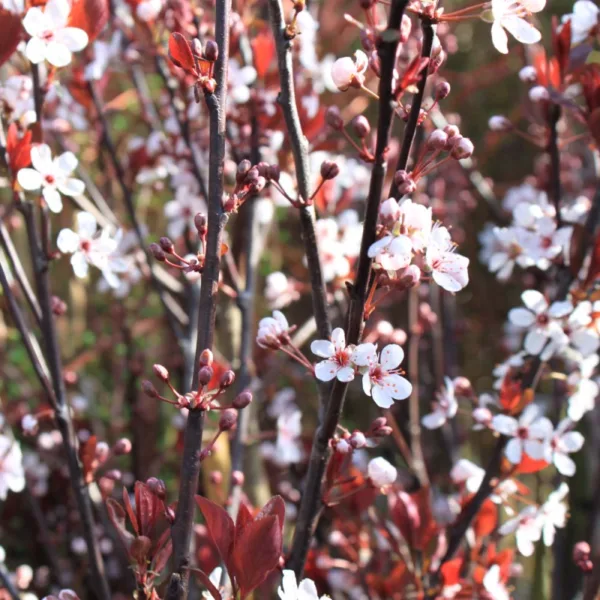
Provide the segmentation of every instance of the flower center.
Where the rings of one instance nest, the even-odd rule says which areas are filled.
[[[80,245],[81,250],[86,253],[90,251],[91,247],[91,243],[90,240],[81,240]]]
[[[547,249],[551,247],[553,243],[553,241],[551,237],[543,237],[541,241],[541,246],[542,248]]]
[[[54,184],[56,180],[54,176],[50,174],[49,174],[44,177],[45,181],[50,185]]]
[[[544,313],[537,316],[536,319],[537,324],[544,326],[548,325],[548,324],[550,320],[547,314]]]
[[[527,439],[528,437],[528,428],[526,427],[519,427],[517,431],[517,437],[520,439]]]

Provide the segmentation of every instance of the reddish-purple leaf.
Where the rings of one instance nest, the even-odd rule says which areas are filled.
[[[72,4],[68,25],[74,27],[84,30],[87,34],[89,39],[89,43],[96,39],[101,32],[108,21],[110,14],[109,0],[74,0]]]
[[[234,538],[234,525],[233,521],[222,507],[201,496],[196,496],[196,501],[205,519],[207,528],[213,542],[216,546],[222,559],[229,568],[230,559]]]
[[[164,503],[159,499],[157,495],[150,490],[146,484],[138,481],[135,485],[135,490],[136,510],[140,534],[145,535],[149,535],[159,517],[164,513]]]
[[[4,64],[13,54],[22,38],[22,34],[21,17],[17,14],[0,7],[0,31],[2,31],[2,36],[0,36],[0,65]]]
[[[135,513],[131,504],[130,498],[126,488],[124,486],[123,491],[123,500],[126,512],[128,516],[133,528],[137,535],[140,535],[139,527]]]
[[[159,573],[163,570],[167,563],[172,552],[172,541],[170,538],[165,545],[159,551],[154,558],[152,569],[154,572]],[[169,530],[165,531],[170,534]]]
[[[255,520],[259,520],[267,516],[272,515],[278,517],[279,523],[282,529],[285,521],[285,502],[281,496],[276,495],[267,502],[255,518]]]
[[[150,550],[152,543],[151,539],[145,536],[140,536],[135,538],[130,547],[130,556],[140,565],[146,566]]]
[[[122,506],[115,500],[109,497],[106,501],[107,510],[111,521],[116,529],[121,539],[124,546],[128,551],[135,538],[135,536],[126,530],[125,519],[126,513]]]
[[[168,44],[169,48],[169,57],[174,64],[184,70],[189,74],[193,75],[197,75],[196,68],[196,64],[189,44],[183,35],[177,32],[175,32],[170,35]]]
[[[26,130],[22,137],[19,137],[18,129],[16,124],[12,123],[8,128],[6,139],[6,149],[9,156],[10,168],[13,176],[22,168],[28,167],[31,163],[31,156],[30,158],[32,143],[32,131]]]
[[[254,519],[250,510],[246,504],[242,503],[241,502],[238,512],[236,520],[235,529],[235,540],[239,539],[245,528],[248,524],[252,523]]]
[[[271,515],[247,525],[242,534],[236,541],[232,562],[234,569],[236,580],[240,589],[240,595],[242,600],[264,581],[270,572],[277,568],[282,551],[282,535],[278,517]]]

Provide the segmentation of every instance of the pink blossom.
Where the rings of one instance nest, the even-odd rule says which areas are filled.
[[[453,381],[446,376],[444,385],[437,395],[437,399],[434,403],[434,409],[432,413],[425,415],[422,419],[422,424],[429,429],[435,429],[440,427],[445,424],[447,420],[455,416],[458,409],[458,404],[455,397]]]
[[[368,57],[363,51],[357,50],[354,55],[354,59],[348,57],[344,57],[336,60],[332,66],[331,71],[332,79],[337,88],[341,91],[345,91],[351,86],[361,87],[364,83],[365,79],[365,74],[368,67]]]
[[[428,244],[425,259],[427,265],[431,271],[434,281],[441,287],[450,292],[458,292],[467,285],[469,280],[468,271],[469,259],[455,252],[455,247],[452,242],[448,230],[444,227],[436,227],[432,231]]]
[[[354,379],[355,372],[351,362],[351,358],[354,347],[350,346],[346,347],[344,329],[337,328],[332,331],[331,341],[327,340],[316,340],[311,343],[311,351],[318,356],[327,359],[318,363],[315,367],[315,376],[322,381],[330,381],[335,378],[343,382],[348,382]]]

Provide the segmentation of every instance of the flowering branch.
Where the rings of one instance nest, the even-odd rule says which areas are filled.
[[[205,92],[205,98],[209,113],[210,127],[208,205],[208,229],[199,305],[195,366],[197,367],[201,352],[213,346],[223,230],[228,220],[223,208],[224,170],[226,135],[226,103],[229,50],[229,32],[231,0],[216,0],[215,35],[218,52],[214,73],[216,88],[214,93]],[[189,553],[195,510],[195,499],[200,471],[200,451],[205,411],[199,407],[190,409],[185,430],[179,494],[175,520],[172,530],[174,569],[166,596],[170,600],[187,597]],[[198,384],[198,371],[196,367],[193,372],[192,389]]]
[[[370,183],[365,212],[364,227],[355,283],[349,287],[350,303],[346,319],[346,339],[348,344],[357,344],[361,335],[371,273],[371,259],[368,254],[369,249],[376,239],[376,228],[386,169],[386,154],[394,111],[393,106],[392,81],[400,35],[399,31],[407,0],[396,0],[391,6],[387,28],[379,38],[378,51],[381,62],[381,76],[379,84],[379,110],[376,145]],[[336,379],[333,384],[323,420],[317,431],[313,442],[306,481],[298,515],[288,566],[300,577],[304,568],[310,542],[322,505],[321,484],[327,463],[329,441],[335,433],[342,410],[348,385]]]

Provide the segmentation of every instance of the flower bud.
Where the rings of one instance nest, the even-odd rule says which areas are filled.
[[[351,435],[349,440],[351,445],[354,449],[358,449],[362,448],[366,446],[367,442],[366,436],[360,431],[354,431]]]
[[[172,525],[175,521],[175,511],[170,507],[166,507],[165,510],[165,517],[168,522],[168,523]]]
[[[265,178],[269,180],[279,181],[281,172],[279,165],[275,164],[271,164],[268,169],[267,171],[267,175],[265,175]]]
[[[340,453],[343,454],[347,454],[352,451],[352,447],[348,441],[348,440],[344,439],[340,439],[335,442],[335,451]]]
[[[474,151],[474,145],[469,138],[462,137],[457,143],[455,143],[451,151],[451,156],[458,160],[466,159],[471,157]]]
[[[162,500],[166,499],[166,485],[162,480],[155,477],[151,477],[147,479],[146,484],[152,493]]]
[[[204,366],[208,366],[212,365],[213,360],[214,360],[212,351],[209,349],[204,349],[201,353],[199,359],[199,365],[200,367]]]
[[[537,70],[532,66],[524,66],[519,72],[519,77],[523,82],[527,82],[532,83],[537,81]]]
[[[455,393],[456,395],[464,397],[469,397],[472,395],[473,391],[472,385],[469,379],[463,376],[459,376],[454,379],[453,382]]]
[[[62,316],[66,314],[67,310],[67,304],[63,300],[58,297],[53,295],[51,298],[51,309],[52,313],[56,316]]]
[[[158,364],[154,364],[153,367],[153,371],[156,377],[160,379],[165,382],[169,381],[169,373],[167,369],[162,365]]]
[[[325,115],[325,120],[327,124],[335,130],[342,130],[344,125],[341,113],[338,107],[334,105],[327,108]]]
[[[443,130],[449,138],[460,136],[460,132],[458,127],[454,125],[446,125]]]
[[[322,162],[320,170],[321,177],[325,180],[330,180],[335,178],[339,174],[340,170],[337,164],[332,161],[326,160]]]
[[[141,386],[142,390],[145,395],[151,398],[156,398],[160,395],[159,394],[152,383],[148,380],[143,380]]]
[[[362,50],[358,50],[354,53],[354,57],[343,57],[336,60],[331,68],[331,76],[334,83],[340,91],[347,91],[351,86],[359,88],[364,84],[365,78],[365,73],[369,64],[369,60],[366,54]]]
[[[397,469],[382,457],[378,457],[371,460],[368,465],[368,476],[375,487],[381,488],[394,483],[397,477]]]
[[[538,102],[547,101],[550,99],[550,95],[548,91],[544,86],[539,85],[534,87],[529,90],[529,97],[531,101],[536,103]]]
[[[400,285],[402,289],[409,289],[414,287],[420,283],[421,275],[421,269],[416,265],[413,264],[409,265],[399,272],[398,276],[398,280]]]
[[[502,115],[493,115],[488,121],[488,126],[490,130],[495,131],[509,131],[513,126],[509,119]]]
[[[251,161],[244,159],[239,164],[237,168],[236,175],[236,182],[240,184],[244,182],[246,177],[248,173],[252,167]]]
[[[234,383],[235,379],[235,373],[231,370],[227,370],[221,376],[219,384],[220,388],[226,388],[230,386]]]
[[[446,146],[448,142],[448,136],[442,129],[437,129],[432,132],[427,140],[427,147],[433,150],[443,150]]]
[[[370,133],[371,129],[369,122],[364,115],[357,115],[352,121],[352,127],[354,132],[359,138],[363,139],[367,137]]]
[[[159,241],[159,244],[162,250],[167,254],[171,254],[173,250],[174,246],[172,242],[169,238],[165,236],[166,237],[161,237]]]
[[[149,249],[151,253],[155,259],[156,260],[160,262],[164,262],[166,260],[166,256],[164,252],[161,247],[157,244],[155,243],[151,243],[149,247]]]
[[[236,470],[232,472],[231,477],[232,484],[235,486],[243,486],[245,479],[244,473],[242,471]]]
[[[212,471],[210,474],[210,482],[214,485],[220,485],[223,481],[223,474],[219,471]]]
[[[441,50],[438,54],[432,57],[429,64],[429,74],[435,74],[441,67],[445,61],[447,57],[446,52]]]
[[[579,541],[581,542],[576,543],[573,549],[573,559],[577,567],[581,569],[585,573],[590,573],[593,569],[593,563],[591,559],[591,549],[590,544],[584,541]]]
[[[226,431],[230,430],[236,426],[238,415],[236,409],[226,409],[221,412],[219,423],[219,430]]]
[[[206,235],[207,231],[207,219],[205,215],[199,213],[194,216],[194,224],[197,230],[198,234],[202,237]]]
[[[435,91],[435,100],[440,101],[444,99],[450,94],[451,88],[450,84],[446,81],[442,81],[437,84]]]
[[[249,390],[245,390],[238,394],[233,401],[232,406],[237,409],[242,409],[248,406],[252,402],[253,398],[252,394]]]
[[[263,190],[266,185],[266,180],[263,176],[259,177],[257,181],[253,182],[250,186],[250,190],[253,194],[257,194],[259,193]]]
[[[204,56],[207,60],[211,62],[215,62],[218,58],[219,54],[219,49],[217,43],[213,40],[208,40],[205,44]]]
[[[103,441],[97,443],[95,450],[95,457],[100,463],[104,463],[108,458],[110,454],[110,448],[108,444]]]
[[[207,365],[200,368],[198,372],[198,381],[199,385],[204,386],[208,385],[212,378],[214,373],[212,367]]]
[[[132,449],[132,444],[130,440],[126,438],[121,438],[114,444],[112,450],[113,454],[118,455],[116,456],[122,455],[126,455],[130,453]]]
[[[121,481],[122,477],[122,473],[123,472],[118,469],[113,469],[106,471],[102,476],[106,478],[115,481]]]
[[[192,41],[192,49],[194,54],[198,57],[202,57],[203,55],[203,50],[201,42],[198,38],[193,38]]]

